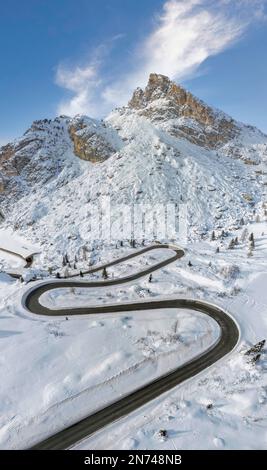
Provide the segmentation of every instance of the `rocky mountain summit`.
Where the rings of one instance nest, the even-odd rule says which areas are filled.
[[[0,149],[0,205],[6,221],[1,222],[25,232],[30,239],[46,239],[47,226],[52,233],[55,243],[62,244],[67,235],[81,243],[88,230],[88,204],[96,204],[101,196],[110,196],[113,204],[125,204],[142,203],[148,204],[187,203],[188,211],[189,234],[197,236],[211,229],[235,225],[241,218],[249,220],[266,199],[266,178],[267,136],[254,127],[237,122],[222,112],[207,105],[163,75],[151,74],[146,89],[136,89],[128,105],[114,111],[104,120],[92,119],[86,116],[69,117],[65,116],[34,122],[22,137]]]
[[[149,78],[148,84],[144,90],[137,88],[134,93],[132,98],[129,103],[129,107],[138,111],[138,114],[147,117],[153,122],[163,121],[164,123],[169,122],[169,132],[176,137],[183,137],[198,145],[213,149],[235,137],[239,132],[238,128],[233,119],[221,112],[217,112],[180,86],[171,81],[168,77],[156,74],[151,74]]]

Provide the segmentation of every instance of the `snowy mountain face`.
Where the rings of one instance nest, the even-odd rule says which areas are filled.
[[[132,98],[129,103],[129,107],[137,111],[139,115],[144,116],[175,137],[184,138],[197,145],[213,149],[218,147],[219,145],[232,139],[238,134],[238,129],[233,119],[222,113],[217,112],[194,97],[193,95],[171,81],[166,76],[159,76],[151,73],[148,84],[145,90],[138,88],[134,93]]]
[[[52,238],[55,246],[60,250],[72,240],[74,244],[81,245],[90,229],[88,221],[89,204],[96,204],[101,196],[110,196],[113,204],[152,203],[188,203],[189,236],[196,237],[208,230],[227,228],[232,225],[238,225],[241,219],[250,220],[252,214],[264,201],[266,177],[267,136],[255,128],[236,122],[227,115],[208,106],[162,75],[151,74],[145,90],[137,89],[127,107],[113,111],[103,122],[83,116],[72,118],[62,116],[52,120],[36,121],[22,137],[0,149],[0,201],[6,224],[26,233],[28,238],[46,243]]]
[[[134,93],[132,98],[129,103],[130,108],[137,111],[138,115],[147,117],[151,121],[158,127],[175,137],[183,138],[199,146],[212,150],[221,150],[224,154],[242,159],[249,164],[260,163],[262,155],[267,153],[267,147],[266,142],[267,136],[254,127],[244,125],[235,121],[230,117],[224,113],[208,106],[181,87],[170,81],[167,77],[151,73],[148,84],[145,90],[138,88]]]

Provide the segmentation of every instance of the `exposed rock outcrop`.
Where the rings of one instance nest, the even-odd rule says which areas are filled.
[[[175,137],[183,137],[198,145],[210,148],[214,148],[233,139],[238,132],[238,129],[233,119],[221,112],[217,112],[180,86],[171,81],[168,77],[154,73],[149,76],[148,84],[144,90],[137,88],[134,93],[128,105],[132,109],[136,110],[139,114],[146,117],[156,123],[168,123],[168,131]]]
[[[35,185],[43,185],[48,181],[52,179],[59,174],[63,167],[63,157],[71,145],[70,139],[66,130],[67,120],[65,119],[57,118],[54,120],[47,119],[34,121],[31,126],[22,137],[0,148],[0,193],[4,193],[0,201],[4,207],[9,204],[9,199],[15,200],[26,194],[30,191],[34,189]]]
[[[79,116],[72,120],[69,127],[69,133],[74,145],[74,151],[75,155],[82,159],[95,163],[101,163],[111,156],[110,155],[116,151],[115,147],[112,142],[110,134],[112,130],[106,128],[105,123],[94,120],[84,116]]]
[[[35,121],[22,137],[0,149],[0,206],[6,214],[6,222],[32,227],[44,219],[44,231],[52,219],[57,229],[65,228],[66,222],[71,233],[76,223],[75,216],[83,200],[84,207],[91,201],[97,202],[100,196],[111,196],[117,205],[135,202],[150,203],[150,201],[169,203],[187,202],[192,208],[191,225],[206,230],[208,220],[220,225],[226,223],[230,210],[232,220],[241,213],[245,217],[244,206],[250,210],[258,202],[262,189],[261,182],[264,176],[264,165],[267,160],[267,136],[255,128],[235,121],[223,113],[210,107],[164,76],[151,73],[146,89],[136,89],[128,106],[116,110],[103,121],[83,116],[69,117],[65,116]],[[62,220],[61,206],[68,207]],[[234,193],[233,199],[225,201],[225,196]],[[49,215],[47,223],[44,218]]]

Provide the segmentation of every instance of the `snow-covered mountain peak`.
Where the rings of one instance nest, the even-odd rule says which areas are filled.
[[[177,137],[183,137],[198,145],[210,148],[216,148],[222,144],[234,138],[239,132],[239,126],[233,119],[224,113],[213,108],[204,103],[182,87],[163,75],[153,73],[150,75],[148,83],[145,89],[137,88],[134,93],[128,105],[130,109],[134,110],[140,115],[144,116],[160,126],[168,130],[168,132]]]
[[[84,244],[84,237],[88,235],[90,226],[88,218],[90,204],[97,205],[102,196],[110,196],[112,204],[188,204],[188,233],[194,237],[213,229],[221,230],[238,225],[241,218],[248,222],[265,200],[267,143],[267,136],[255,128],[236,122],[223,113],[208,106],[164,76],[152,74],[145,90],[136,90],[128,106],[114,111],[103,121],[80,115],[72,118],[64,116],[51,120],[35,121],[22,137],[0,149],[0,204],[6,218],[3,223],[21,230],[29,238],[46,244],[51,235],[54,246],[62,247],[71,239],[75,245]],[[47,239],[47,226],[50,234]]]
[[[139,87],[135,90],[131,99],[128,104],[130,108],[137,109],[143,109],[154,104],[160,100],[169,100],[169,103],[177,106],[173,111],[178,113],[177,117],[186,114],[186,104],[187,106],[187,112],[189,112],[189,100],[191,103],[192,107],[201,107],[212,114],[212,109],[208,110],[207,106],[188,92],[181,86],[172,81],[166,76],[160,74],[152,73],[149,77],[147,85],[144,90]],[[207,112],[205,116],[199,116],[200,122],[207,124],[209,117]]]

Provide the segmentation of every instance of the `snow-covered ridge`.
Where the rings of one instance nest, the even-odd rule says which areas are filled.
[[[69,244],[82,245],[90,228],[88,217],[90,204],[97,204],[101,196],[110,196],[112,204],[152,203],[188,203],[189,236],[195,238],[210,230],[237,226],[242,218],[247,221],[254,217],[253,212],[260,210],[266,198],[266,171],[267,137],[257,129],[234,121],[226,115],[204,104],[165,77],[153,74],[145,91],[139,90],[133,94],[143,100],[139,108],[133,99],[128,106],[114,111],[103,122],[84,116],[70,117],[62,116],[52,120],[35,121],[29,130],[20,139],[0,149],[0,203],[5,219],[1,224],[18,229],[32,241],[44,243],[47,247],[46,253],[64,250]],[[209,140],[215,143],[211,146],[205,145]],[[51,238],[53,242],[52,248],[48,242]]]

